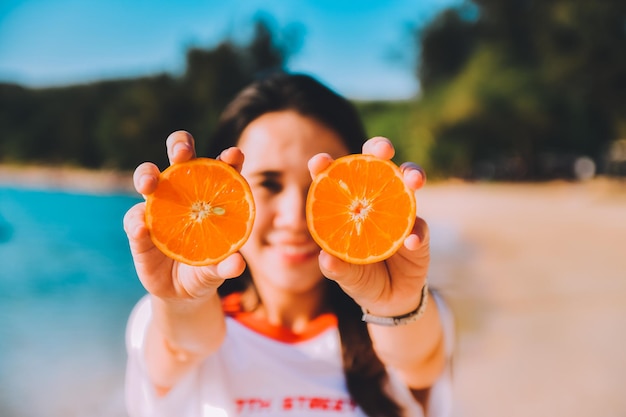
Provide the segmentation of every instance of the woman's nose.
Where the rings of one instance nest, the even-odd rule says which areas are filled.
[[[296,229],[306,229],[306,200],[307,190],[303,190],[294,187],[294,188],[284,190],[279,201],[276,219],[277,226],[286,227]]]

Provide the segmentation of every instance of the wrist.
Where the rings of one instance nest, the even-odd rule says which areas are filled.
[[[188,296],[190,295],[183,296],[179,295],[167,296],[163,296],[152,294],[150,294],[152,300],[152,304],[173,311],[184,312],[188,310],[195,310],[213,302],[219,298],[217,288],[207,290],[202,296]]]
[[[198,323],[204,321],[221,313],[221,301],[217,293],[214,296],[198,299],[161,298],[153,295],[151,299],[153,320],[156,326],[166,335],[172,335],[179,334],[181,330],[189,328],[199,324]]]
[[[199,299],[164,299],[152,296],[152,325],[155,331],[162,336],[164,345],[170,353],[177,352],[185,352],[191,356],[203,355],[214,350],[220,344],[225,332],[225,323],[220,299],[216,293],[215,297]]]
[[[378,315],[373,313],[362,307],[363,317],[362,315],[362,320],[368,323],[384,326],[392,327],[411,323],[417,320],[423,316],[426,310],[429,296],[428,291],[428,283],[426,282],[421,290],[419,303],[418,303],[416,308],[408,312],[396,315]]]

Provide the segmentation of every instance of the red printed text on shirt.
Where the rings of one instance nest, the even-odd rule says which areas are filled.
[[[244,413],[265,412],[274,410],[278,410],[286,412],[317,411],[325,411],[331,413],[344,413],[353,412],[356,408],[354,401],[349,398],[342,398],[315,396],[289,396],[280,400],[254,397],[246,398],[240,398],[235,400],[237,411],[239,413]]]

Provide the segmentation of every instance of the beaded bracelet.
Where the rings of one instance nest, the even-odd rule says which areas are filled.
[[[362,308],[363,315],[361,319],[365,322],[390,327],[408,324],[417,320],[425,313],[428,299],[428,283],[425,283],[422,289],[420,302],[417,308],[409,313],[398,316],[388,317],[376,316],[371,314],[364,308]]]

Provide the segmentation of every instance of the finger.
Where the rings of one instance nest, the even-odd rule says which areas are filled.
[[[244,155],[240,149],[236,147],[231,147],[221,152],[219,156],[216,158],[234,167],[238,171],[240,172],[242,168],[244,160]]]
[[[139,203],[130,208],[126,213],[123,219],[123,226],[128,238],[132,253],[141,253],[153,248],[154,247],[147,227],[145,221],[145,203]]]
[[[173,164],[189,160],[195,157],[195,143],[194,139],[190,133],[180,130],[182,131],[176,131],[169,135],[166,141],[167,153],[170,163]]]
[[[135,189],[144,196],[153,193],[157,185],[160,172],[158,168],[154,163],[146,162],[139,165],[135,170],[133,176],[133,181]]]
[[[246,265],[245,261],[240,253],[236,251],[236,253],[230,255],[222,261],[217,265],[217,272],[220,277],[225,279],[238,277],[244,272]]]
[[[420,248],[421,244],[421,241],[418,235],[414,234],[410,234],[404,241],[404,247],[411,251],[414,251]]]
[[[308,166],[312,179],[325,169],[333,162],[333,158],[327,153],[320,153],[313,156],[308,162]]]
[[[324,251],[321,251],[319,257],[320,270],[324,276],[340,283],[340,285],[350,284],[350,276],[354,274],[355,270],[358,266],[341,260]]]
[[[234,253],[216,265],[210,265],[198,268],[193,266],[186,265],[182,265],[178,275],[182,286],[185,292],[193,297],[203,297],[212,292],[223,283],[224,279],[234,278],[242,274],[245,268],[245,263],[240,253]]]
[[[408,187],[413,190],[417,190],[423,187],[426,182],[426,173],[422,167],[412,162],[406,162],[400,165],[400,169],[403,174],[404,180]]]
[[[373,155],[379,158],[388,160],[392,158],[395,154],[395,149],[393,145],[389,139],[382,137],[373,137],[365,142],[362,149],[362,154],[368,154]]]
[[[427,223],[421,217],[416,217],[415,224],[410,235],[405,239],[404,243],[404,247],[410,251],[415,251],[428,246],[430,237],[429,229]]]

